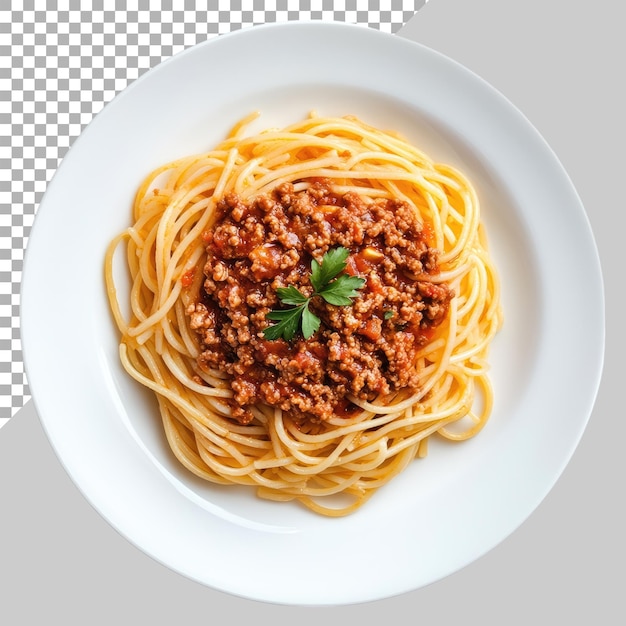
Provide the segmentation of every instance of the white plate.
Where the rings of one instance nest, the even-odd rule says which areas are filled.
[[[519,526],[547,494],[567,464],[586,426],[599,384],[604,344],[603,290],[598,258],[584,210],[559,161],[524,117],[494,89],[460,65],[418,44],[362,27],[314,22],[256,27],[214,39],[181,53],[136,81],[101,112],[72,147],[46,192],[28,246],[22,294],[22,331],[28,378],[41,421],[66,471],[101,515],[138,547],[173,570],[212,587],[248,598],[290,604],[341,604],[380,599],[421,587],[456,571],[494,547]],[[103,258],[107,242],[129,223],[131,198],[141,180],[155,165],[214,146],[237,119],[258,108],[262,113],[257,128],[295,122],[313,109],[328,115],[355,114],[373,125],[396,129],[436,159],[459,165],[477,185],[492,250],[502,278],[505,325],[494,344],[491,357],[496,401],[491,421],[478,437],[460,445],[432,444],[427,460],[415,462],[352,517],[326,520],[297,506],[259,501],[248,489],[215,487],[193,479],[173,461],[164,440],[153,400],[122,371],[117,358],[117,336],[110,317],[103,282]]]

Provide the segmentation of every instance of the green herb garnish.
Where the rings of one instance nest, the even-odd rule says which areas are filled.
[[[341,306],[350,305],[353,298],[358,296],[357,290],[363,287],[366,281],[362,278],[341,273],[345,270],[349,251],[342,246],[328,251],[323,257],[321,264],[312,259],[310,281],[314,289],[313,294],[308,297],[304,295],[295,287],[278,288],[276,292],[281,302],[292,307],[290,308],[270,311],[267,315],[267,319],[279,322],[264,329],[264,338],[271,340],[275,340],[281,337],[290,341],[300,329],[305,340],[309,338],[318,330],[321,322],[319,318],[309,310],[309,304],[314,297],[319,296],[332,305]]]

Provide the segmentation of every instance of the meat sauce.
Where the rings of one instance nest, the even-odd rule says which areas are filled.
[[[369,199],[352,192],[337,196],[326,181],[318,180],[306,189],[296,192],[291,184],[282,184],[271,193],[245,202],[232,193],[217,204],[217,216],[212,228],[203,234],[207,255],[202,288],[187,312],[191,327],[198,333],[203,351],[197,360],[201,368],[222,370],[232,377],[232,416],[243,425],[252,421],[251,406],[262,403],[288,411],[297,424],[325,422],[332,416],[349,417],[356,408],[349,397],[371,400],[394,391],[418,388],[420,375],[414,360],[419,349],[430,340],[437,325],[446,317],[453,293],[447,285],[428,280],[438,273],[437,252],[430,244],[432,236],[409,205],[401,200]],[[271,322],[266,317],[270,310],[284,308],[276,294],[277,288],[293,285],[308,297],[314,292],[309,279],[312,258],[321,263],[325,252],[340,245],[350,250],[345,272],[366,279],[351,306],[332,306],[318,296],[311,298],[310,309],[322,321],[319,330],[306,340],[299,334],[290,341],[265,339],[263,332]],[[183,283],[191,284],[190,276],[184,276]]]

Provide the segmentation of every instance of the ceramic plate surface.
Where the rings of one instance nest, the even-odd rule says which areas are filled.
[[[595,244],[580,200],[554,154],[521,113],[489,85],[459,64],[420,45],[363,27],[317,22],[254,27],[213,39],[179,54],[138,79],[99,114],[72,147],[50,185],[38,213],[27,250],[22,295],[22,333],[28,379],[39,416],[62,464],[87,499],[128,540],[171,569],[209,586],[252,599],[291,604],[344,604],[385,598],[424,586],[464,567],[500,543],[531,514],[560,476],[584,431],[597,392],[603,356],[604,324],[602,280]],[[477,438],[459,445],[432,442],[427,459],[415,462],[356,513],[343,519],[324,519],[292,503],[278,504],[259,500],[248,488],[225,488],[203,483],[185,472],[168,452],[153,399],[123,372],[117,357],[118,337],[109,313],[103,279],[103,259],[108,242],[129,224],[132,197],[146,173],[162,163],[215,146],[237,120],[257,109],[262,113],[252,129],[285,125],[303,118],[313,109],[322,115],[354,114],[374,126],[396,130],[435,159],[457,165],[476,185],[492,253],[501,276],[505,323],[490,352],[496,404],[490,421]]]

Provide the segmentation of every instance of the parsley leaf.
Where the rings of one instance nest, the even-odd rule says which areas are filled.
[[[359,277],[342,274],[335,280],[318,292],[328,303],[333,305],[342,306],[351,304],[351,298],[357,297],[358,295],[356,290],[362,288],[365,283],[364,279]]]
[[[305,339],[307,339],[313,335],[319,328],[321,322],[319,318],[309,310],[308,306],[303,308],[302,319],[302,333]]]
[[[350,251],[343,247],[339,247],[330,250],[323,256],[321,264],[312,259],[310,281],[315,291],[309,298],[292,285],[285,288],[278,288],[276,292],[282,303],[291,306],[291,308],[270,311],[266,317],[279,323],[267,327],[263,332],[265,339],[274,340],[281,338],[291,341],[300,328],[304,338],[308,340],[319,328],[321,321],[309,308],[310,301],[316,296],[322,297],[327,303],[338,306],[346,306],[352,303],[351,299],[358,296],[357,290],[362,288],[366,282],[363,278],[342,274],[346,267],[346,262]]]
[[[313,258],[311,265],[311,275],[310,280],[316,292],[320,293],[328,283],[346,268],[346,261],[349,255],[349,251],[343,247],[339,247],[328,251],[324,256],[321,265]]]
[[[300,306],[292,309],[278,310],[272,311],[267,314],[267,318],[273,320],[281,320],[278,324],[270,326],[264,330],[264,335],[266,339],[274,340],[282,337],[288,340],[293,339],[299,327],[305,305]]]
[[[292,285],[291,285],[286,288],[277,288],[276,292],[279,298],[284,304],[293,305],[297,306],[308,302],[308,298],[302,294],[299,290]]]

